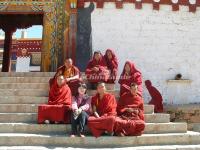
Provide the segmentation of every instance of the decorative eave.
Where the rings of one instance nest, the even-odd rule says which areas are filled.
[[[196,8],[199,7],[200,7],[200,0],[79,0],[78,3],[78,8],[84,8],[84,6],[86,2],[92,2],[96,3],[96,7],[99,8],[104,8],[104,3],[108,2],[112,2],[115,3],[117,9],[121,9],[123,8],[123,4],[128,3],[133,3],[131,4],[135,5],[135,9],[142,9],[142,4],[148,3],[146,4],[152,4],[154,10],[159,10],[159,5],[171,5],[172,9],[172,11],[177,11],[179,10],[179,6],[188,6],[189,8],[189,12],[196,12]]]

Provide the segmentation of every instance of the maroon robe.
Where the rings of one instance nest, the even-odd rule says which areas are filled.
[[[131,83],[136,83],[138,86],[138,93],[141,97],[142,95],[142,76],[141,72],[136,69],[134,64],[129,61],[127,61],[124,66],[124,68],[119,80],[120,88],[120,96],[127,92],[131,91],[130,90]],[[128,63],[130,67],[130,75],[126,75],[125,69],[125,65]]]
[[[110,76],[107,82],[108,83],[115,83],[116,77],[117,77],[118,65],[118,61],[116,56],[114,52],[112,51],[114,50],[108,49],[105,54],[104,57],[105,60],[108,68],[110,71]],[[109,59],[107,56],[107,52],[110,51],[112,55],[112,59]]]
[[[118,101],[117,112],[119,117],[116,118],[115,127],[114,126],[114,131],[116,135],[120,135],[122,134],[128,136],[137,136],[142,134],[144,130],[145,126],[144,117],[144,106],[143,99],[139,96],[138,95],[134,96],[131,92],[130,92],[123,94],[120,98],[119,103]],[[138,112],[139,113],[133,112],[129,112],[125,110],[128,108],[133,108],[137,110]]]
[[[93,83],[103,82],[107,82],[107,81],[109,77],[109,70],[107,68],[106,63],[103,57],[104,56],[102,56],[99,61],[96,61],[94,57],[92,60],[90,60],[88,64],[85,72],[88,82]],[[91,69],[95,67],[99,68],[99,71],[96,72]]]
[[[63,84],[60,88],[57,84],[56,79],[55,81],[51,87],[49,94],[48,104],[45,104],[38,106],[38,123],[44,123],[45,120],[48,120],[58,122],[70,123],[71,109],[71,104],[72,100],[71,91],[67,84]]]
[[[77,67],[73,66],[72,67],[72,75],[69,77],[77,76],[78,74],[79,78],[77,79],[71,80],[67,82],[66,82],[69,87],[71,90],[73,96],[74,96],[76,95],[78,91],[79,83],[83,82],[82,81],[79,69]],[[63,66],[62,66],[58,68],[56,73],[54,77],[54,78],[50,79],[49,84],[50,82],[50,88],[52,84],[53,81],[54,83],[54,81],[57,76],[62,75],[66,78],[65,74],[65,70],[66,68],[64,64]]]
[[[162,96],[158,90],[153,86],[152,85],[151,81],[150,80],[146,80],[145,83],[146,86],[148,91],[149,91],[149,93],[152,99],[150,100],[149,104],[155,105],[154,106],[154,112],[157,113],[163,113],[164,110],[163,105],[163,100]]]
[[[97,137],[102,136],[100,135],[106,131],[107,131],[110,133],[114,132],[113,131],[116,115],[116,109],[117,105],[116,100],[114,96],[115,95],[113,95],[106,93],[100,101],[100,99],[98,93],[96,96],[92,97],[92,101],[91,103],[92,107],[95,106],[100,117],[101,118],[97,118],[93,116],[90,116],[88,120],[88,126],[94,136]]]

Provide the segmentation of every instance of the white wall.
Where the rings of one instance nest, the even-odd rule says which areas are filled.
[[[152,10],[152,5],[145,4],[141,10],[135,10],[133,4],[126,4],[123,9],[116,9],[114,4],[110,3],[106,3],[104,9],[95,9],[92,15],[92,26],[93,50],[102,50],[103,52],[108,48],[114,49],[120,61],[119,74],[121,73],[125,60],[131,60],[135,62],[138,68],[142,71],[144,80],[150,79],[155,87],[159,89],[164,98],[164,102],[169,104],[174,103],[174,104],[187,103],[200,103],[200,11],[198,7],[196,14],[188,12],[188,7],[180,7],[179,12],[172,12],[170,6],[161,6],[159,11]],[[173,79],[177,73],[182,73],[184,78],[193,80],[191,84],[185,83],[181,83],[167,84],[166,79]],[[149,95],[144,86],[144,96],[146,103],[149,99]]]

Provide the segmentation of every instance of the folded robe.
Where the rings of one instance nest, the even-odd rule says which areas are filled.
[[[45,104],[38,106],[38,123],[44,123],[45,120],[47,120],[59,122],[70,123],[71,109],[71,102],[72,100],[71,91],[67,84],[64,84],[60,87],[58,86],[56,81],[55,80],[53,84],[51,87],[49,94],[48,104]]]
[[[114,125],[115,121],[116,113],[116,108],[117,106],[115,96],[107,93],[102,97],[104,98],[100,99],[98,94],[92,98],[92,103],[91,101],[92,108],[94,105],[97,109],[98,115],[99,113],[100,118],[97,118],[93,116],[89,117],[88,122],[88,126],[94,136],[97,137],[102,136],[100,135],[106,131],[111,132],[109,133],[113,132]]]
[[[117,112],[119,117],[116,118],[114,130],[115,134],[119,135],[121,134],[129,136],[137,136],[142,134],[144,130],[145,126],[144,117],[144,105],[143,100],[140,96],[136,95],[137,96],[132,95],[130,91],[129,93],[126,93],[121,96],[119,102],[118,101]],[[129,112],[125,110],[128,108],[132,108],[138,111],[138,113],[136,112]]]

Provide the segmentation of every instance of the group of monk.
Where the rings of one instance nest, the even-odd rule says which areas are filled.
[[[58,69],[55,75],[49,82],[50,87],[48,103],[38,106],[38,123],[47,123],[45,124],[54,123],[71,123],[71,137],[79,136],[81,137],[85,137],[85,126],[87,125],[94,136],[98,137],[104,134],[122,136],[138,136],[142,134],[145,128],[144,115],[144,102],[142,96],[142,79],[141,72],[137,70],[134,64],[128,61],[125,63],[124,68],[119,80],[120,88],[120,97],[118,102],[113,94],[107,92],[106,87],[106,83],[109,84],[115,83],[117,77],[118,65],[118,61],[116,56],[112,50],[108,49],[103,57],[100,51],[94,52],[94,55],[87,65],[85,73],[87,78],[87,84],[82,80],[79,69],[73,65],[72,59],[66,59],[64,65],[59,68]],[[96,89],[97,93],[91,97],[87,94],[87,85],[88,83],[91,89]]]

